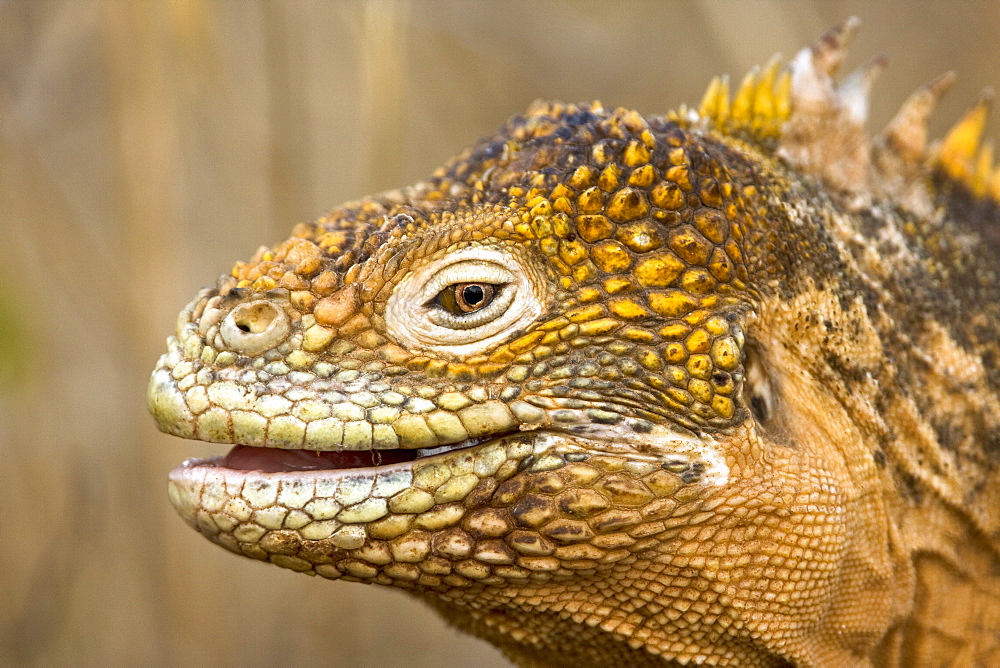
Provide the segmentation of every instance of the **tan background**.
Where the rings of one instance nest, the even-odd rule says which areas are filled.
[[[0,651],[1,665],[166,665],[501,666],[504,662],[492,648],[456,633],[398,592],[310,578],[229,555],[188,529],[174,514],[165,496],[165,473],[184,458],[224,450],[160,435],[144,410],[145,382],[179,308],[234,261],[284,237],[294,222],[312,218],[339,201],[420,179],[443,160],[538,97],[602,101],[654,114],[699,98],[711,74],[728,72],[737,77],[778,50],[788,55],[852,12],[865,20],[849,67],[880,51],[895,57],[879,86],[873,115],[880,126],[911,89],[942,71],[956,68],[962,77],[940,110],[935,127],[939,135],[984,85],[1000,86],[1000,3],[718,2],[366,2],[52,1],[0,1]]]

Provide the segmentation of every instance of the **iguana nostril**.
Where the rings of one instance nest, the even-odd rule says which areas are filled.
[[[225,344],[233,351],[249,355],[257,354],[278,345],[286,339],[290,331],[288,316],[283,310],[271,302],[260,300],[241,304],[232,310],[225,318],[220,329],[220,333]]]
[[[277,316],[277,309],[268,302],[261,301],[242,305],[233,310],[232,315],[234,324],[241,332],[257,334],[264,332],[274,321]]]

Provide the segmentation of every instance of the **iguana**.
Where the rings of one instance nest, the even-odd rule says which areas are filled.
[[[391,585],[423,599],[457,627],[486,639],[521,666],[878,666],[1000,665],[1000,171],[979,143],[990,95],[984,94],[941,142],[928,146],[927,117],[954,77],[945,74],[916,91],[882,133],[870,138],[864,129],[869,87],[884,63],[877,58],[838,85],[832,81],[858,22],[851,18],[790,61],[750,72],[731,99],[727,79],[714,79],[699,107],[653,117],[593,104],[536,103],[418,184],[348,203],[236,266],[183,310],[149,384],[148,404],[161,430],[187,438],[235,445],[223,458],[187,461],[170,474],[169,499],[191,526],[233,552],[325,578]]]

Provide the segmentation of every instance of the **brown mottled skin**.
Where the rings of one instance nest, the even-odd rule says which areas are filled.
[[[996,200],[922,145],[921,124],[907,121],[871,141],[831,103],[811,110],[793,73],[790,116],[772,130],[707,112],[654,117],[592,105],[537,104],[446,164],[424,183],[342,206],[224,277],[182,314],[177,341],[150,385],[150,405],[162,429],[191,438],[295,450],[373,451],[372,462],[317,473],[370,484],[382,470],[466,480],[458,491],[437,480],[353,500],[357,515],[340,514],[325,534],[317,507],[282,500],[301,472],[260,473],[234,459],[202,464],[196,481],[175,472],[172,500],[190,524],[232,551],[320,575],[397,586],[425,600],[453,624],[494,644],[524,666],[651,666],[699,663],[747,666],[1000,665],[1000,299]],[[503,248],[537,292],[515,296],[539,305],[538,314],[461,353],[405,338],[409,319],[386,306],[406,277],[465,248]],[[263,302],[289,324],[260,350],[215,326],[240,306]],[[336,434],[302,427],[359,387],[377,396]],[[287,397],[296,407],[261,410],[260,427],[240,427],[232,389]],[[846,26],[813,46],[812,66],[824,76],[832,72]],[[409,460],[392,458],[397,451],[453,444],[466,448]],[[455,463],[493,446],[503,453],[494,467]],[[238,498],[243,486],[279,490],[277,502]],[[311,477],[303,499],[333,498]],[[465,407],[483,406],[479,426]]]

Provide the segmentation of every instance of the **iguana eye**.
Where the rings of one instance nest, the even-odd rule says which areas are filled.
[[[493,300],[496,293],[501,286],[488,283],[459,283],[447,286],[435,298],[435,303],[449,312],[456,315],[474,313],[488,306]]]
[[[432,260],[421,262],[396,285],[386,304],[385,321],[389,334],[399,343],[412,349],[452,354],[459,357],[478,353],[533,322],[541,313],[549,298],[550,281],[522,251],[501,246],[468,246],[452,250]]]

